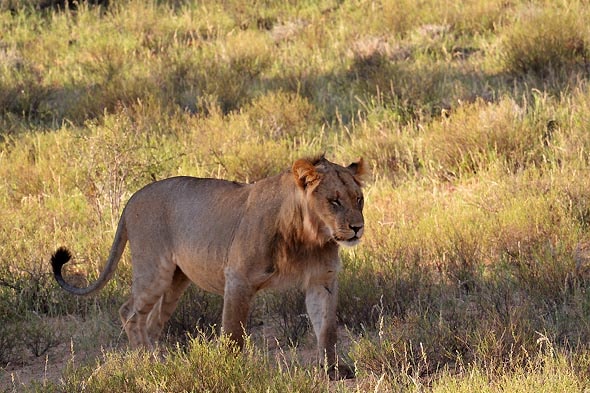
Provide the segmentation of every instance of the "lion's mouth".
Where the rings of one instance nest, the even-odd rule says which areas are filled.
[[[353,246],[359,243],[360,239],[361,238],[356,235],[353,236],[349,238],[335,237],[334,236],[334,240],[338,243],[345,246]]]

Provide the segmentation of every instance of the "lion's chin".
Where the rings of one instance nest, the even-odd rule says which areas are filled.
[[[339,239],[335,238],[334,240],[340,245],[346,247],[351,247],[355,246],[360,242],[360,238],[359,238],[356,236],[352,237],[354,238],[346,239],[347,240]]]

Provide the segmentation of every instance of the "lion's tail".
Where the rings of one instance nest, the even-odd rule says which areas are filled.
[[[55,279],[63,289],[71,293],[78,295],[89,295],[103,288],[112,277],[125,248],[128,239],[126,227],[124,221],[124,216],[119,222],[118,226],[107,263],[104,269],[97,280],[89,286],[84,288],[76,287],[66,282],[62,275],[62,267],[70,260],[72,256],[70,252],[67,248],[63,247],[58,248],[51,257],[51,263]]]

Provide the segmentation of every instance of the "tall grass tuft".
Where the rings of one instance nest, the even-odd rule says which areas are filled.
[[[581,67],[587,68],[589,64],[590,48],[590,31],[585,21],[588,16],[587,8],[580,3],[575,2],[570,6],[553,5],[546,7],[538,7],[532,6],[521,11],[518,19],[508,30],[503,39],[502,57],[507,71],[517,74],[525,74],[530,73],[546,77]]]

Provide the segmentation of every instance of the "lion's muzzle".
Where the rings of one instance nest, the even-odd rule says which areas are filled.
[[[351,247],[356,245],[360,242],[360,238],[361,238],[364,232],[364,224],[358,224],[356,225],[349,225],[349,229],[353,232],[352,236],[344,237],[346,236],[334,236],[334,240],[339,244],[344,246]]]

